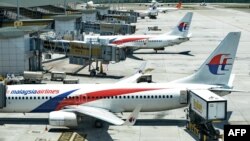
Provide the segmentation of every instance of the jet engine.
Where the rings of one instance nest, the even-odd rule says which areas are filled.
[[[53,111],[55,112],[50,112],[49,115],[49,124],[53,126],[65,126],[74,127],[78,125],[77,119],[77,115],[74,113],[69,112],[57,111]]]
[[[161,50],[165,50],[164,46],[163,48],[154,48],[155,51]]]

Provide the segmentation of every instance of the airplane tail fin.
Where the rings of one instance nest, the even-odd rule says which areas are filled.
[[[177,10],[178,9],[182,8],[182,0],[179,0],[179,1],[176,6]]]
[[[180,36],[185,37],[187,37],[189,32],[189,30],[191,23],[193,14],[192,12],[188,12],[175,27],[169,34],[172,35]]]
[[[221,85],[231,87],[232,83],[231,81],[233,80],[231,73],[237,50],[240,38],[241,32],[230,32],[207,59],[201,66],[193,75],[172,82],[177,83],[191,83],[198,84]]]

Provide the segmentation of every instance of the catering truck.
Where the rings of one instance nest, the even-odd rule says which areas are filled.
[[[226,100],[223,98],[210,91],[205,90],[194,90],[190,91],[190,105],[192,110],[200,116],[206,120],[224,120],[226,119],[227,111],[227,100]]]
[[[211,139],[216,140],[217,140],[223,136],[220,135],[220,131],[213,126],[213,121],[217,121],[226,120],[227,118],[227,100],[210,91],[206,90],[190,90],[188,91],[189,95],[189,106],[187,114],[187,128],[190,132],[191,131],[197,135],[200,141],[206,141]]]

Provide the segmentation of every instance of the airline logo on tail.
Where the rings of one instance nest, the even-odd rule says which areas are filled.
[[[181,22],[178,27],[179,31],[182,32],[187,30],[188,28],[188,23],[186,22]]]
[[[231,65],[233,64],[229,63],[228,64],[228,60],[233,59],[229,57],[231,55],[229,54],[217,54],[219,55],[214,56],[208,64],[207,64],[209,68],[209,71],[213,74],[218,75],[222,75],[226,74],[222,72],[227,71],[229,70],[225,68],[227,67],[225,66]]]

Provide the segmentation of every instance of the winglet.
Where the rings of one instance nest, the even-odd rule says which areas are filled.
[[[181,7],[182,9],[182,0],[179,0],[179,1],[176,6],[176,8],[180,9]]]
[[[136,73],[131,76],[121,80],[116,83],[116,84],[127,83],[137,83],[137,79],[139,78],[146,73],[148,73],[152,71],[153,70],[155,70],[151,68],[145,69],[146,65],[146,62],[144,62],[139,68],[136,72]]]
[[[138,105],[128,117],[125,122],[124,125],[133,126],[135,123],[138,117],[139,113],[141,109],[141,105]]]
[[[138,74],[138,72],[141,73],[145,70],[147,62],[143,62],[137,71]]]

